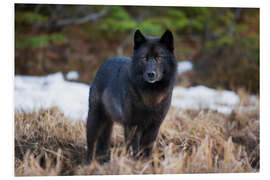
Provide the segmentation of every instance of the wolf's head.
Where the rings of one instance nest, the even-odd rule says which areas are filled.
[[[132,60],[132,68],[137,80],[140,80],[147,84],[153,84],[160,81],[167,80],[171,79],[175,72],[176,64],[174,54],[173,36],[171,31],[167,30],[162,36],[157,38],[144,36],[140,31],[141,30],[136,30],[134,37],[134,50]]]

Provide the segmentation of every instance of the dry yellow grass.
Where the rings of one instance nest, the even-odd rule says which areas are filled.
[[[176,109],[172,107],[169,112],[162,126],[154,148],[153,157],[149,160],[143,160],[135,161],[126,153],[122,126],[115,124],[112,136],[111,149],[111,161],[101,166],[95,161],[89,165],[85,165],[86,139],[85,134],[85,124],[81,121],[73,122],[66,118],[57,108],[53,108],[32,113],[15,112],[15,176],[22,176],[68,175],[121,174],[165,174],[190,173],[255,172],[259,172],[259,107],[246,110],[235,109],[233,113],[229,116],[206,110],[196,111]],[[253,103],[246,100],[244,100],[245,105],[249,105]]]

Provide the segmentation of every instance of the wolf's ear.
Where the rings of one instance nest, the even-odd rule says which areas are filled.
[[[144,36],[140,31],[140,30],[137,29],[134,35],[134,49],[138,49],[141,45],[142,44],[145,42],[146,42],[146,38]]]
[[[161,37],[159,41],[159,42],[163,44],[171,51],[175,50],[174,49],[173,39],[173,35],[171,31],[170,30],[166,30],[166,31]]]

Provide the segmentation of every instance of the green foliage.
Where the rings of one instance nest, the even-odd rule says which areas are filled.
[[[207,8],[201,7],[197,7],[195,8],[169,8],[167,14],[165,14],[162,18],[163,21],[166,27],[170,29],[179,33],[179,34],[192,35],[195,33],[203,34],[205,30],[205,26],[207,22],[209,22],[210,13],[209,12]]]
[[[194,20],[193,20],[191,24],[194,28],[195,29],[201,31],[203,31],[204,27],[203,21],[202,23],[200,20],[196,19]]]
[[[50,44],[51,43],[55,43],[64,41],[67,38],[61,33],[54,33],[52,34],[44,35],[28,36],[16,35],[15,40],[15,48],[25,48],[32,47],[34,48],[46,46]]]
[[[23,23],[32,24],[39,23],[43,23],[47,21],[48,21],[48,17],[43,15],[32,12],[16,12],[15,15],[15,19],[16,23]]]
[[[230,36],[226,35],[228,36],[223,36],[220,38],[216,40],[218,41],[213,42],[209,41],[207,45],[207,47],[211,49],[212,48],[217,47],[221,47],[225,48],[226,47],[230,47],[234,45],[234,42],[235,40],[233,36]]]
[[[165,21],[168,28],[174,30],[182,30],[187,27],[189,26],[189,21],[187,17],[184,12],[183,12],[180,10],[172,9],[168,11],[168,15],[164,21]]]
[[[243,46],[246,47],[247,51],[248,58],[256,61],[259,63],[259,36],[257,35],[258,36],[245,38],[241,41],[243,42]]]
[[[140,24],[137,28],[138,28],[143,32],[148,35],[155,36],[159,36],[162,32],[163,31],[162,26],[158,23],[156,23],[156,19],[150,19],[146,20],[141,23]]]
[[[130,15],[129,14],[123,7],[119,6],[112,6],[110,9],[110,16],[106,17],[100,25],[100,27],[101,29],[106,31],[121,32],[121,33],[124,32],[134,29],[136,26],[137,25],[135,21],[132,20]]]

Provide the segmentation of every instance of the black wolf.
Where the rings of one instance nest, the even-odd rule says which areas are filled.
[[[132,150],[134,157],[137,159],[141,157],[150,157],[153,145],[159,131],[160,126],[167,113],[171,103],[171,98],[176,76],[176,61],[174,55],[173,35],[168,29],[160,38],[146,37],[137,29],[134,36],[134,48],[132,58],[121,57],[109,59],[102,65],[98,71],[90,89],[89,102],[89,109],[87,123],[87,142],[88,146],[87,155],[87,161],[90,162],[92,158],[95,144],[96,142],[96,158],[102,163],[106,162],[110,160],[110,138],[113,122],[120,122],[124,127],[124,134],[128,149]]]

